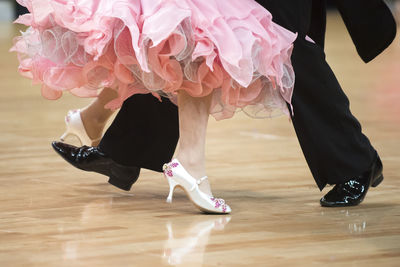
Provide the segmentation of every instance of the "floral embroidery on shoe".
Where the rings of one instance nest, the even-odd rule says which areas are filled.
[[[179,163],[173,162],[172,163],[166,164],[164,164],[163,169],[164,173],[168,176],[171,177],[173,176],[172,168],[177,168],[175,167],[179,166]]]
[[[223,213],[226,213],[227,208],[228,207],[224,204],[222,208]]]
[[[224,199],[217,198],[211,197],[210,199],[214,202],[215,206],[215,208],[222,208],[222,212],[225,213],[227,209],[226,203],[225,203]]]
[[[72,110],[68,111],[67,116],[65,118],[66,122],[69,123],[71,119],[71,116],[75,114],[76,113],[80,112],[80,110],[76,109],[74,110]]]
[[[180,165],[179,164],[179,163],[174,162],[170,164],[172,165],[171,166],[174,168],[175,168]]]

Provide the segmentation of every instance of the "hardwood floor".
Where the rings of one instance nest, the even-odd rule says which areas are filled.
[[[220,122],[210,121],[207,143],[207,167],[215,195],[226,199],[234,211],[228,216],[213,216],[200,214],[181,191],[177,191],[172,205],[165,203],[168,187],[161,174],[144,170],[131,192],[123,192],[107,184],[104,176],[80,171],[72,167],[55,154],[50,145],[64,130],[63,118],[69,109],[82,107],[90,101],[65,94],[59,101],[48,101],[41,98],[39,88],[17,74],[17,61],[15,55],[7,52],[18,29],[8,24],[0,24],[0,93],[0,266],[162,266],[169,265],[194,266],[399,266],[400,254],[400,51],[399,39],[382,55],[367,66],[359,59],[349,37],[337,15],[330,13],[327,40],[327,57],[351,102],[352,111],[361,122],[365,133],[380,153],[384,166],[385,179],[381,186],[371,189],[365,201],[360,206],[348,208],[321,208],[318,200],[329,188],[319,193],[305,162],[290,122],[284,117],[267,120],[253,120],[239,113],[233,119]]]

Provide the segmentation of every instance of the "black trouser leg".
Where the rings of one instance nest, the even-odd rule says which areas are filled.
[[[373,160],[376,152],[365,135],[361,132],[361,125],[351,113],[349,107],[349,102],[332,71],[325,60],[325,55],[321,47],[301,39],[296,41],[292,57],[292,62],[296,76],[296,80],[292,104],[294,108],[293,124],[302,149],[315,180],[321,190],[328,184],[343,183],[367,171]]]
[[[156,171],[161,172],[163,164],[170,161],[174,153],[179,137],[179,128],[177,107],[167,99],[163,97],[162,102],[150,94],[145,95],[135,95],[126,100],[123,105],[112,124],[106,132],[99,146],[99,148],[119,164],[149,169]]]

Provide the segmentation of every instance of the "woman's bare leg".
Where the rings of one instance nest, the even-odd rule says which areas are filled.
[[[176,156],[183,166],[194,178],[199,179],[206,176],[205,159],[205,151],[206,133],[209,115],[209,111],[211,100],[211,95],[206,97],[198,98],[192,97],[184,91],[180,91],[178,95],[179,128],[180,132],[179,146],[176,155]],[[207,194],[212,195],[208,180],[206,180],[199,185],[201,191]]]
[[[114,111],[105,108],[104,106],[113,99],[117,97],[117,93],[115,90],[108,88],[104,88],[96,99],[89,105],[82,109],[80,114],[86,131],[89,137],[93,140],[99,140],[102,136],[103,131],[106,124],[108,120],[112,115]],[[95,146],[99,144],[91,144]]]

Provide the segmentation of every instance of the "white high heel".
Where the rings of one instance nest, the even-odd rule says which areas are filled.
[[[167,200],[168,204],[172,202],[173,192],[176,187],[180,187],[184,189],[191,200],[200,210],[207,213],[211,213],[226,214],[231,212],[231,208],[227,205],[223,199],[215,198],[204,193],[199,189],[199,185],[208,178],[206,176],[198,180],[197,180],[190,175],[183,167],[177,159],[173,159],[170,163],[164,164],[163,168],[165,177],[167,178],[170,187],[170,191]]]
[[[66,130],[66,131],[60,138],[60,139],[63,143],[67,137],[71,135],[73,135],[77,137],[82,145],[92,146],[96,143],[98,143],[101,139],[101,137],[96,139],[91,139],[88,135],[83,124],[80,113],[80,110],[70,110],[65,118]]]

